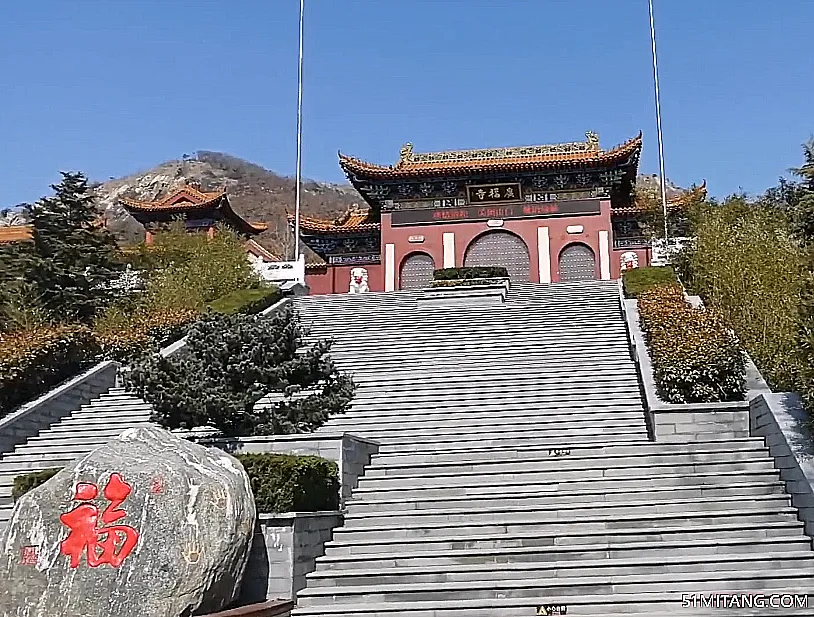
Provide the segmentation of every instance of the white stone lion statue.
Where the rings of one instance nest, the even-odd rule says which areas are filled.
[[[358,267],[351,269],[350,276],[349,294],[354,294],[365,293],[369,291],[368,282],[368,273],[365,268]]]
[[[639,267],[638,258],[638,254],[632,251],[627,251],[621,255],[621,271],[624,272],[628,270],[635,269]]]

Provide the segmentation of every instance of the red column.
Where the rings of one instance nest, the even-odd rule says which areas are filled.
[[[148,246],[149,245],[153,243],[153,235],[151,231],[146,231],[145,238],[145,242]]]
[[[215,234],[215,228],[212,226],[211,225],[208,229],[207,234],[209,239],[213,239]]]

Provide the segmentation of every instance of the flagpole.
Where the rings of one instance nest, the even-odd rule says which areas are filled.
[[[302,108],[303,86],[303,45],[304,23],[304,0],[300,0],[299,33],[298,78],[297,132],[297,151],[296,174],[295,205],[294,244],[294,261],[299,261],[300,254],[299,241],[301,194],[302,156]]]
[[[654,23],[653,0],[649,0],[650,31],[651,33],[655,96],[655,101],[657,125],[657,132],[659,155],[660,179],[661,198],[664,218],[664,230],[665,250],[667,249],[668,233],[666,186],[662,130],[660,104],[659,82],[657,60],[655,27]]]

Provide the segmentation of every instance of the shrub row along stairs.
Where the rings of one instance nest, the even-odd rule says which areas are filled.
[[[151,406],[138,397],[119,388],[114,388],[92,401],[16,448],[13,452],[0,456],[0,534],[8,524],[13,507],[12,492],[14,477],[31,472],[65,466],[82,456],[103,445],[127,428],[148,424],[151,412]]]
[[[360,617],[529,617],[540,606],[568,605],[568,615],[746,615],[760,612],[681,608],[682,593],[796,593],[814,589],[814,552],[762,441],[734,432],[717,440],[686,444],[658,444],[649,442],[634,362],[630,358],[616,283],[592,282],[576,284],[514,285],[504,305],[445,308],[420,301],[420,292],[300,298],[296,303],[313,336],[336,338],[333,356],[341,368],[353,372],[360,389],[349,413],[331,419],[320,431],[344,430],[380,441],[382,445],[349,501],[344,526],[336,530],[299,597],[295,617],[338,615]],[[772,615],[807,614],[781,608]]]

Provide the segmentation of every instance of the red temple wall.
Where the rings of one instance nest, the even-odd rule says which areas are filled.
[[[538,228],[548,228],[548,235],[551,282],[559,282],[557,267],[560,252],[570,244],[581,243],[590,247],[596,256],[596,278],[600,278],[600,231],[608,232],[608,242],[612,242],[610,219],[610,201],[602,201],[599,215],[504,220],[501,227],[489,227],[485,221],[401,226],[391,227],[389,214],[382,214],[382,244],[383,260],[387,259],[387,244],[393,244],[395,290],[400,288],[399,274],[402,262],[413,253],[425,253],[433,258],[436,268],[444,267],[444,234],[454,234],[454,268],[463,265],[467,247],[479,236],[489,231],[507,231],[520,237],[528,247],[530,263],[530,282],[540,282],[538,239]],[[619,263],[614,271],[613,250],[609,248],[611,277],[618,276]],[[573,226],[583,226],[581,233],[568,233],[567,228]],[[417,236],[423,237],[423,241],[417,242]],[[414,241],[410,242],[411,235]]]
[[[515,234],[523,240],[529,250],[530,282],[540,282],[538,228],[548,228],[549,262],[551,282],[560,282],[558,267],[560,253],[569,245],[579,243],[589,246],[596,257],[595,278],[602,279],[602,249],[600,239],[606,237],[607,267],[611,280],[621,277],[621,256],[630,251],[637,253],[639,267],[649,265],[650,249],[612,249],[611,213],[610,202],[606,200],[601,202],[599,215],[504,220],[501,227],[489,227],[485,221],[435,224],[421,224],[392,227],[390,214],[382,213],[381,231],[382,264],[362,265],[368,272],[370,291],[379,292],[388,290],[386,284],[388,251],[392,251],[392,276],[394,289],[400,289],[400,268],[405,259],[416,252],[432,256],[436,268],[444,267],[444,234],[454,234],[454,267],[463,266],[466,251],[470,244],[485,232],[502,230]],[[306,274],[306,282],[314,295],[348,292],[352,266],[329,266],[322,269],[309,269]],[[568,233],[568,227],[582,226],[580,233]]]
[[[384,270],[382,264],[367,264],[359,266],[330,266],[319,269],[306,269],[306,283],[310,289],[310,295],[318,295],[338,293],[348,293],[350,285],[350,272],[355,267],[364,267],[368,273],[368,285],[371,291],[384,291]]]

